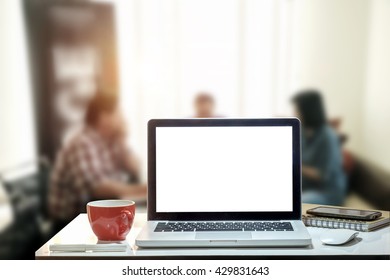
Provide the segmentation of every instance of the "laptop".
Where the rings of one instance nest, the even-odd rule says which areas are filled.
[[[301,219],[301,172],[300,121],[294,118],[258,119],[229,119],[152,119],[148,123],[148,221],[136,239],[136,245],[141,247],[296,247],[311,245],[311,238]]]

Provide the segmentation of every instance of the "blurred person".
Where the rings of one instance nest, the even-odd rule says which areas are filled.
[[[146,196],[146,186],[138,183],[140,170],[139,165],[134,155],[126,145],[127,132],[124,119],[118,105],[116,96],[98,92],[88,104],[85,120],[86,124],[85,128],[71,139],[60,151],[57,157],[51,179],[49,195],[49,203],[50,213],[54,220],[54,228],[55,234],[80,213],[85,211],[87,202],[97,199],[108,199],[121,198],[140,199]]]
[[[194,100],[195,116],[195,118],[212,118],[217,117],[214,112],[215,108],[215,101],[212,95],[206,92],[201,92],[196,95],[196,96]]]
[[[307,203],[335,205],[341,205],[345,199],[346,191],[346,177],[343,170],[342,159],[342,154],[340,141],[334,130],[327,124],[327,120],[325,108],[322,98],[321,93],[315,90],[304,90],[295,95],[292,100],[295,108],[296,116],[301,120],[302,126],[302,202]]]

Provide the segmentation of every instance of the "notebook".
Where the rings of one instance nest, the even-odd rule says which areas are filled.
[[[90,252],[88,251],[95,252],[126,252],[128,245],[126,244],[51,244],[48,249],[52,252]]]
[[[342,219],[316,216],[306,213],[307,210],[316,207],[316,205],[310,204],[303,204],[302,209],[302,220],[306,226],[320,227],[327,228],[334,228],[349,229],[359,231],[363,231],[365,232],[374,230],[385,226],[390,224],[390,217],[388,211],[384,211],[374,210],[381,212],[382,216],[375,220],[371,221],[367,221],[347,219]]]

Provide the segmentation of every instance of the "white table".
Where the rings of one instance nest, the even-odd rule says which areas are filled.
[[[129,245],[127,252],[114,253],[88,252],[49,252],[49,244],[75,244],[96,243],[97,239],[90,227],[86,214],[81,214],[77,217],[67,226],[39,249],[36,253],[36,259],[70,258],[77,259],[104,258],[102,259],[118,258],[122,259],[131,258],[177,258],[224,258],[244,257],[251,258],[293,257],[309,258],[346,256],[346,258],[367,258],[367,256],[383,258],[387,258],[390,254],[390,227],[386,227],[373,232],[360,232],[358,237],[354,241],[342,246],[327,246],[322,244],[319,239],[320,234],[327,229],[311,227],[307,227],[312,237],[312,246],[305,248],[224,248],[220,249],[208,248],[199,248],[191,249],[187,248],[179,249],[145,249],[135,246],[134,242],[143,225],[146,221],[146,216],[145,212],[137,212],[133,228],[127,237],[127,241]]]

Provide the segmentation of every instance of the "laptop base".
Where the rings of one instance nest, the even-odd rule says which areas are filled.
[[[157,222],[149,221],[140,233],[136,239],[136,245],[145,248],[179,248],[220,247],[256,248],[265,247],[305,247],[311,245],[311,237],[304,225],[301,221],[289,221],[293,224],[294,231],[261,231],[240,232],[234,231],[212,232],[154,232]]]

